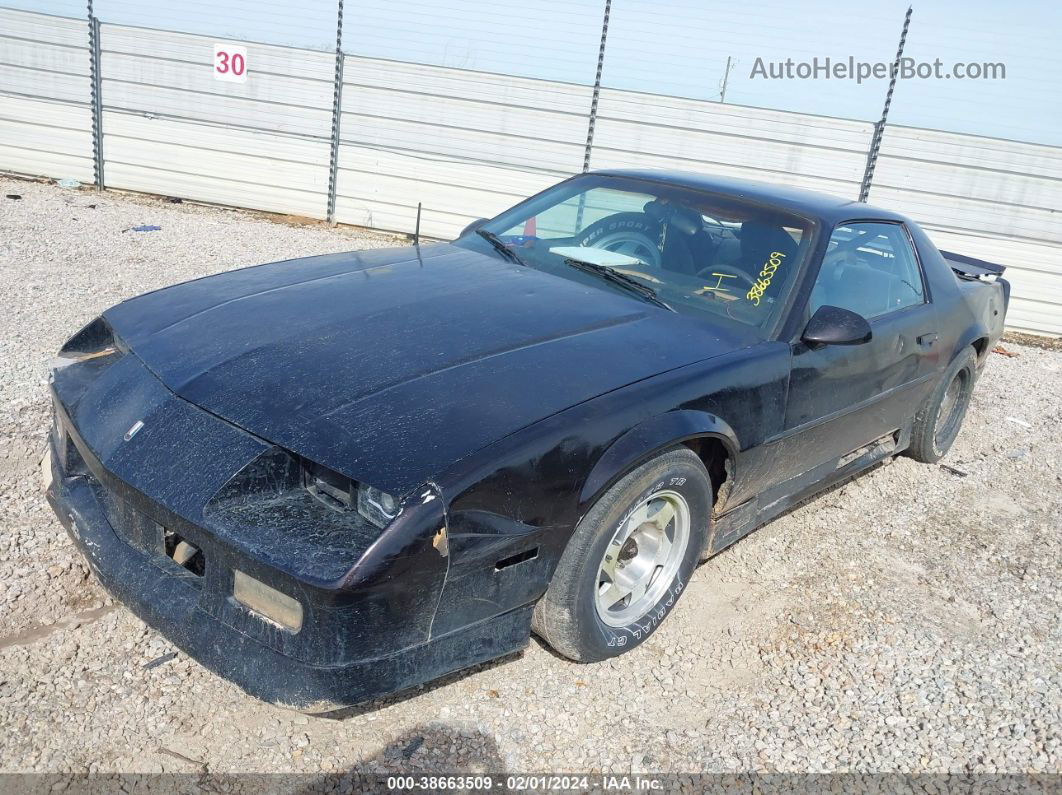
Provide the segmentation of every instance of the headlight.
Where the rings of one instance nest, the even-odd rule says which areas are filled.
[[[398,514],[398,505],[395,497],[376,488],[353,481],[345,476],[321,466],[305,461],[303,465],[304,481],[307,489],[319,499],[333,507],[340,510],[355,508],[360,515],[376,526],[383,528]]]
[[[378,527],[384,527],[397,516],[398,508],[397,500],[392,495],[370,486],[358,484],[357,507],[360,514]]]

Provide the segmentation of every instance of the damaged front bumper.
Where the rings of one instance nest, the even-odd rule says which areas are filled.
[[[166,509],[108,470],[84,441],[57,402],[57,418],[43,466],[48,501],[105,589],[196,661],[260,699],[300,711],[325,712],[386,695],[522,648],[528,642],[531,606],[526,605],[452,629],[453,621],[440,621],[444,634],[432,634],[449,563],[435,544],[441,515],[441,499],[404,518],[413,529],[405,538],[381,537],[343,577],[329,582],[302,580],[246,555],[246,550]],[[247,570],[252,576],[298,598],[307,615],[296,633],[264,620],[233,599],[233,571]],[[174,528],[206,553],[206,566],[198,573],[177,564],[164,550],[145,541],[152,529]]]

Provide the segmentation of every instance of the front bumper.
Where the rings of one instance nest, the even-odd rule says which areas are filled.
[[[516,651],[528,644],[531,605],[526,605],[411,646],[384,653],[367,654],[364,659],[347,657],[342,664],[320,665],[291,657],[236,629],[201,607],[201,590],[183,571],[168,567],[123,539],[111,525],[101,498],[104,485],[92,474],[68,475],[61,466],[52,437],[44,466],[48,501],[103,586],[142,619],[203,666],[234,683],[253,696],[278,705],[307,712],[325,712],[379,697],[428,681],[445,674]],[[361,628],[363,636],[373,628]],[[78,444],[83,455],[90,454]]]

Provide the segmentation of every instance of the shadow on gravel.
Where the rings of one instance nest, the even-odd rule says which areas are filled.
[[[377,791],[387,791],[384,780],[368,781],[362,778],[395,775],[415,778],[437,776],[451,777],[488,775],[496,780],[505,778],[506,769],[494,738],[477,728],[439,723],[420,726],[397,737],[378,753],[360,760],[344,772],[325,775],[304,780],[296,791],[302,795],[323,792],[354,792]]]

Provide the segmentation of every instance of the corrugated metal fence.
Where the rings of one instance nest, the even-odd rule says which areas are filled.
[[[214,38],[104,24],[101,28],[104,151],[106,186],[179,196],[210,202],[322,218],[326,212],[335,56],[327,53],[247,43],[247,62],[254,65],[254,78],[241,83],[213,80]]]
[[[430,236],[453,237],[473,218],[490,216],[582,168],[591,91],[589,87],[455,69],[349,56],[345,57],[336,208],[336,221],[406,232],[413,230],[417,203],[423,203],[422,231]]]
[[[923,224],[939,247],[1006,264],[1014,298],[1008,315],[1008,327],[1062,336],[1062,226],[1057,208],[1062,207],[1062,148],[936,131],[890,126],[885,136],[869,201],[901,211]]]
[[[571,56],[576,82],[566,83],[466,69],[132,27],[105,22],[99,27],[104,181],[106,186],[324,219],[334,201],[334,221],[411,233],[418,203],[423,203],[422,231],[428,236],[451,237],[472,218],[494,215],[519,199],[583,168],[594,85],[591,58]],[[886,130],[869,200],[907,213],[925,225],[942,247],[1008,264],[1016,298],[1008,320],[1015,329],[1062,335],[1062,226],[1054,220],[1062,200],[1062,148],[889,125]],[[590,159],[591,169],[624,166],[680,168],[802,186],[852,198],[858,195],[874,127],[870,121],[850,120],[604,87],[599,92]],[[0,8],[0,171],[94,181],[89,24],[84,21]],[[216,45],[236,44],[247,49],[248,76],[245,82],[216,81],[213,74]],[[334,196],[330,196],[330,172],[334,167]]]
[[[90,65],[88,30],[86,21],[0,9],[0,169],[24,174],[68,177],[87,182],[93,182],[93,158]]]

